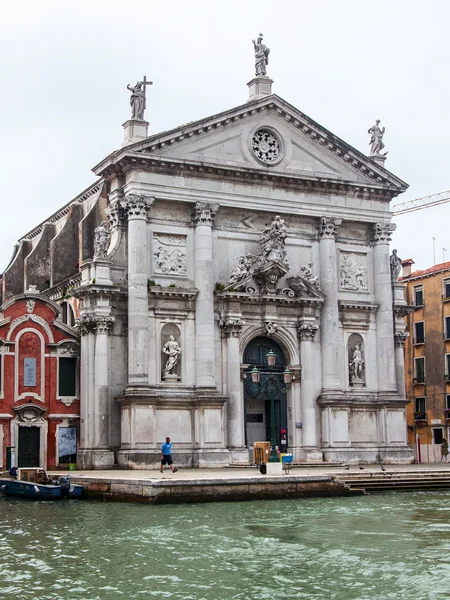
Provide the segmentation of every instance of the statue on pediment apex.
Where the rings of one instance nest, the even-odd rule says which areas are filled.
[[[268,56],[271,50],[262,43],[263,37],[262,33],[260,33],[256,41],[252,39],[253,43],[255,52],[255,76],[266,76],[266,67],[268,64]]]

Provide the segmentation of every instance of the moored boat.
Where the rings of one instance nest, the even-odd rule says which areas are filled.
[[[81,498],[83,491],[83,486],[70,483],[70,478],[68,475],[52,479],[43,468],[35,467],[12,469],[0,473],[0,492],[6,495],[11,496],[32,498],[44,500],[48,500],[64,498]]]

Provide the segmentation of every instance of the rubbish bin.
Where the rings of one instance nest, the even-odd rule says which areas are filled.
[[[267,463],[269,458],[271,447],[269,442],[263,441],[265,442],[254,442],[253,451],[253,462],[258,465]]]

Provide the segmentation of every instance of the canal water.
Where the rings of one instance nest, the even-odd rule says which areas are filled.
[[[63,599],[104,600],[114,599],[231,600],[289,600],[298,598],[328,600],[413,600],[450,598],[450,491],[395,493],[357,497],[176,505],[148,505],[81,501],[41,502],[0,498],[0,599]]]

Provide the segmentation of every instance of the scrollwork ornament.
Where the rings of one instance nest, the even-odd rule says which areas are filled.
[[[242,328],[245,322],[238,318],[236,319],[227,318],[219,320],[219,326],[227,337],[239,337],[242,331]]]
[[[342,219],[334,217],[323,217],[320,219],[319,232],[319,238],[335,238],[337,234],[339,228],[342,223]]]
[[[121,207],[127,212],[129,220],[135,218],[146,219],[150,211],[152,205],[155,199],[149,196],[134,194],[128,194],[124,199],[120,201]]]
[[[297,330],[298,335],[301,341],[314,341],[315,335],[318,329],[318,325],[312,322],[310,323],[302,323],[298,325]]]
[[[269,337],[274,334],[278,333],[278,324],[274,321],[266,321],[265,324],[265,328],[267,336]]]
[[[394,339],[396,347],[400,347],[404,348],[405,347],[405,343],[409,336],[410,335],[406,332],[396,332],[394,335]]]
[[[372,244],[385,243],[389,243],[391,239],[391,233],[396,230],[396,225],[392,223],[375,223],[372,227]]]
[[[216,214],[219,208],[219,204],[211,204],[203,202],[197,202],[195,205],[195,209],[192,216],[193,220],[195,226],[206,225],[212,227],[214,223],[215,214]]]
[[[29,300],[26,300],[26,305],[27,311],[28,313],[32,313],[34,309],[35,304],[35,300],[31,299],[27,299]]]

